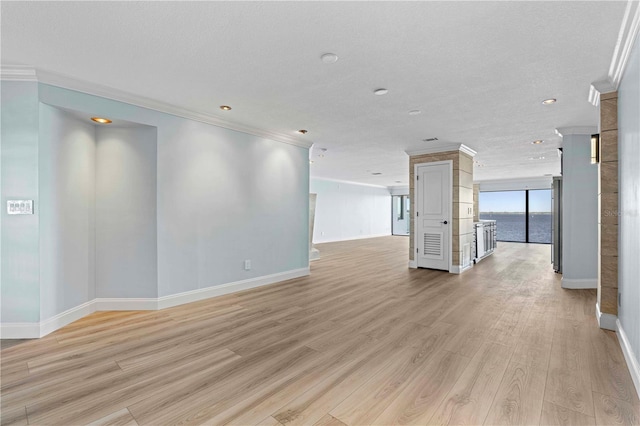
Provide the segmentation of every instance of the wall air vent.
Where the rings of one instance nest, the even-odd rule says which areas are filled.
[[[428,138],[422,140],[425,142],[429,142],[436,141],[439,139],[436,137],[432,137],[434,138]]]

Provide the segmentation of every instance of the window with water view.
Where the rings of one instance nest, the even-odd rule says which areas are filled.
[[[479,219],[484,220],[497,220],[497,240],[502,241],[540,243],[551,243],[552,236],[551,231],[552,222],[551,205],[551,190],[543,190],[504,191],[486,192],[481,192],[479,200]]]

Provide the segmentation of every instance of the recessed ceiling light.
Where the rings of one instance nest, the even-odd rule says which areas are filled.
[[[541,140],[535,140],[531,143],[534,144],[541,144],[545,141]]]
[[[540,156],[538,157],[529,157],[529,160],[542,160],[546,158],[544,156]]]
[[[226,105],[222,105],[221,107],[220,105],[220,109],[226,111],[228,111],[232,109],[231,107]]]
[[[421,110],[412,110],[408,112],[409,115],[413,115],[413,116],[421,114]]]
[[[308,131],[304,129],[302,129],[297,131],[299,132],[297,133],[304,134],[308,133]]]
[[[338,56],[336,54],[332,53],[326,53],[321,56],[321,58],[322,62],[328,64],[334,63],[338,60]]]
[[[310,160],[309,163],[312,164],[315,162],[312,160]]]
[[[106,119],[107,118],[95,117],[91,117],[91,120],[98,123],[103,124],[108,124],[112,123],[112,120]]]
[[[376,89],[374,92],[374,94],[379,96],[384,95],[388,93],[388,90],[384,88],[379,88],[381,89]]]
[[[542,104],[547,105],[553,104],[556,103],[557,99],[553,98],[549,98],[542,101]]]

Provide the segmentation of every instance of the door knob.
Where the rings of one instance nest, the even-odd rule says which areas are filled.
[[[447,223],[448,225],[448,221],[444,220],[446,221],[442,221],[441,223],[446,225]]]

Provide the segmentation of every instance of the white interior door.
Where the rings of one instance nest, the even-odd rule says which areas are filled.
[[[415,214],[416,234],[416,261],[418,267],[445,270],[449,272],[451,214],[452,202],[451,198],[452,188],[451,176],[453,164],[449,161],[420,165],[416,166],[416,210]]]

